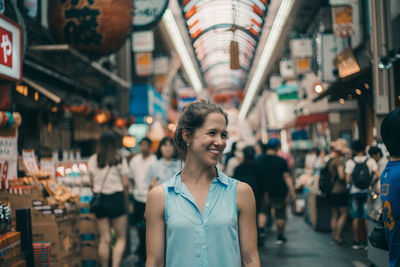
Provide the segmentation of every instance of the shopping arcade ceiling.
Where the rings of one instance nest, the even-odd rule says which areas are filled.
[[[200,68],[202,74],[206,83],[206,87],[212,90],[212,93],[231,91],[236,91],[244,88],[247,78],[255,53],[261,32],[262,27],[267,13],[269,1],[265,0],[180,0],[180,4],[182,9],[186,24]],[[231,69],[230,63],[231,57],[230,49],[231,41],[238,41],[239,59],[240,68],[236,70]]]

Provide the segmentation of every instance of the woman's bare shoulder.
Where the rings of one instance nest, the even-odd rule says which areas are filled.
[[[159,185],[153,188],[149,191],[147,199],[147,203],[151,202],[153,204],[160,203],[164,203],[165,194],[164,193],[164,189],[163,185]]]

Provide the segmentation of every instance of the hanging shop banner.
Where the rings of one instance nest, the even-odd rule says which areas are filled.
[[[282,77],[287,79],[291,79],[295,77],[295,74],[293,60],[289,59],[284,59],[280,61],[280,73]]]
[[[7,179],[12,179],[17,178],[17,172],[18,152],[17,147],[18,149],[17,143],[18,137],[17,130],[5,129],[0,130],[0,180]]]
[[[147,76],[151,75],[153,70],[152,53],[136,53],[135,56],[135,62],[136,72],[138,76]]]
[[[148,92],[149,85],[145,84],[134,84],[136,85],[132,85],[132,89],[130,91],[130,102],[129,106],[130,112],[131,115],[137,117],[142,117],[148,115],[148,95],[147,90]]]
[[[158,74],[160,75],[155,75],[155,77],[154,86],[156,91],[162,94],[163,89],[165,84],[166,79],[166,75],[164,74]]]
[[[154,35],[153,31],[149,30],[151,31],[144,31],[134,32],[132,35],[132,48],[133,52],[137,53],[148,52],[152,52],[154,49]]]
[[[170,68],[169,63],[169,57],[165,56],[159,56],[154,58],[154,74],[156,75],[167,74]]]
[[[322,77],[322,81],[327,82],[334,82],[337,78],[334,72],[336,68],[333,63],[339,53],[342,52],[345,47],[346,40],[342,39],[331,33],[321,34],[321,63]]]
[[[343,5],[345,6],[336,6],[332,7],[333,29],[335,34],[340,37],[343,38],[349,38],[355,33],[353,23],[353,10],[352,6],[348,5]]]
[[[148,92],[148,100],[149,114],[156,118],[160,119],[165,122],[166,122],[167,108],[167,102],[163,97],[161,94],[151,87],[149,87]]]
[[[294,39],[290,40],[291,57],[296,58],[310,57],[313,55],[312,44],[312,39],[300,38],[302,39]]]
[[[4,17],[0,17],[0,78],[17,81],[21,80],[22,74],[22,31],[20,26],[14,22]]]
[[[133,26],[133,29],[136,30],[150,29],[154,27],[161,19],[164,13],[168,6],[169,0],[135,0],[134,3]]]
[[[309,57],[305,57],[303,58],[298,58],[294,59],[296,66],[296,73],[298,74],[302,74],[307,72],[311,70],[311,58]]]
[[[338,70],[339,76],[340,78],[344,78],[360,71],[360,67],[355,57],[354,56],[352,49],[349,47],[347,47],[338,55],[334,63]]]

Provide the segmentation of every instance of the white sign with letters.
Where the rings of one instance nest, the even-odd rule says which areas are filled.
[[[17,130],[12,135],[8,136],[0,136],[0,179],[10,179],[17,178],[17,157],[18,153],[17,146]]]
[[[136,30],[150,29],[153,27],[160,21],[168,5],[169,1],[167,0],[134,0],[133,28]]]

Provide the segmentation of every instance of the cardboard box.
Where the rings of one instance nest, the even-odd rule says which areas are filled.
[[[98,261],[98,243],[94,241],[84,241],[86,242],[81,242],[81,247],[80,245],[81,251],[81,257],[82,261],[85,260],[90,261],[88,260],[93,260]]]
[[[57,260],[58,261],[51,261],[51,266],[54,267],[81,267],[81,259],[79,254],[75,254],[65,258]]]
[[[90,211],[90,203],[88,202],[80,202],[79,205],[80,212],[81,216],[83,214],[87,214],[87,215],[91,214]],[[94,216],[93,213],[92,215]]]
[[[67,216],[62,218],[57,218],[51,215],[44,215],[39,213],[34,216],[35,220],[32,221],[32,233],[33,241],[37,242],[44,241],[51,241],[51,259],[55,261],[65,258],[73,254],[78,252],[80,242],[79,231],[77,228],[77,223],[76,219]]]
[[[41,200],[43,199],[42,194],[39,190],[40,189],[31,188],[33,189],[29,191],[29,193],[22,195],[16,194],[12,194],[8,192],[2,191],[0,191],[0,200],[3,202],[10,202],[11,206],[12,216],[12,220],[15,221],[15,212],[17,209],[28,208],[32,208],[32,202],[35,200]]]
[[[93,233],[97,235],[99,234],[97,220],[94,214],[81,214],[79,218],[79,230],[81,234],[88,233]]]

